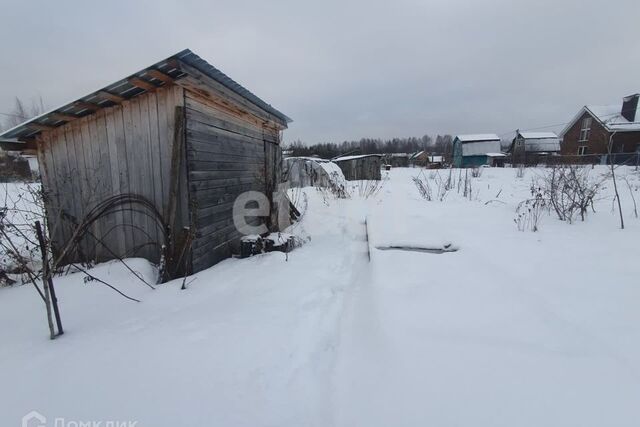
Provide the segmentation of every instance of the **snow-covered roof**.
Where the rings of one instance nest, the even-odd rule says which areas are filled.
[[[622,104],[601,106],[593,105],[585,105],[567,125],[560,134],[562,136],[579,120],[586,111],[597,120],[609,131],[623,132],[640,131],[640,102],[635,110],[635,120],[632,122],[628,121],[621,113],[622,108]]]
[[[502,153],[486,153],[486,156],[491,157],[505,157],[506,155]]]
[[[314,161],[320,163],[325,162],[329,162],[330,160],[317,157],[310,157],[301,156],[297,157],[288,157],[284,160],[290,160],[288,159],[295,160],[307,160]]]
[[[355,155],[339,157],[332,160],[335,162],[345,161],[352,160],[369,157],[381,157],[381,155],[379,154],[364,154],[360,155]]]
[[[635,121],[633,122],[628,121],[621,113],[621,105],[605,106],[597,106],[589,105],[584,107],[591,112],[593,116],[597,118],[608,130],[625,131],[636,131],[640,130],[640,111],[636,108],[635,117]]]
[[[399,158],[409,157],[409,154],[407,153],[390,153],[391,157],[401,157]]]
[[[500,140],[499,136],[495,134],[468,134],[464,135],[457,135],[456,138],[462,142],[490,141]]]
[[[518,133],[525,139],[544,139],[553,138],[557,139],[558,135],[554,132],[523,132],[519,131]]]
[[[435,156],[428,156],[429,161],[433,163],[442,162],[443,160],[443,156],[437,156],[433,155]]]
[[[420,151],[416,153],[411,156],[411,159],[414,159],[418,157],[424,153],[425,153],[424,149],[423,151]]]

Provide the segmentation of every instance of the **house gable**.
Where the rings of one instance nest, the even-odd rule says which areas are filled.
[[[607,144],[609,133],[595,116],[587,108],[583,108],[580,112],[562,133],[561,154],[566,155],[591,154],[603,154],[607,152]],[[591,118],[591,124],[588,138],[585,142],[581,140],[581,131],[584,118]],[[586,147],[585,152],[581,151],[580,147]]]

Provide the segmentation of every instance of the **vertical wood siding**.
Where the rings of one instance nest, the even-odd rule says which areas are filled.
[[[38,141],[38,151],[44,187],[50,198],[47,208],[51,224],[55,224],[61,211],[81,221],[96,204],[115,194],[132,193],[141,195],[154,203],[159,212],[166,215],[169,209],[172,153],[176,106],[184,106],[185,150],[179,172],[175,233],[180,237],[182,228],[191,225],[192,210],[196,229],[190,257],[192,271],[202,270],[227,257],[238,247],[240,235],[233,223],[232,210],[234,201],[241,193],[252,190],[264,192],[270,200],[280,180],[281,160],[279,125],[256,115],[230,100],[191,91],[178,85],[172,85],[137,97],[47,132],[43,132]],[[81,246],[82,254],[89,259],[104,260],[113,258],[111,251],[120,256],[139,256],[158,261],[161,231],[153,220],[140,209],[129,207],[102,218],[92,228],[92,233],[104,240],[109,249],[99,246],[90,238],[83,239]],[[59,248],[73,233],[73,226],[63,222],[64,226],[54,230],[53,241]],[[274,218],[266,218],[267,225],[274,225]]]
[[[172,85],[137,97],[120,105],[100,110],[91,115],[42,134],[38,141],[38,155],[43,172],[42,181],[49,198],[47,207],[50,224],[60,223],[58,217],[62,211],[81,222],[89,210],[109,196],[129,192],[141,195],[152,201],[160,212],[165,212],[168,201],[171,145],[173,141],[173,134],[175,107],[184,103],[182,87]],[[109,249],[95,243],[90,237],[86,237],[81,244],[82,252],[90,259],[104,260],[112,258],[111,250],[119,256],[141,256],[157,262],[160,249],[156,246],[161,240],[161,231],[150,217],[138,209],[119,211],[98,220],[91,231],[104,240]],[[71,237],[72,227],[63,220],[64,227],[54,229],[53,240],[58,247]]]

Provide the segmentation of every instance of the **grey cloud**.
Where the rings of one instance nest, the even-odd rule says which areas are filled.
[[[329,1],[317,2],[287,1],[81,2],[3,2],[2,51],[0,58],[0,113],[11,110],[14,95],[26,99],[41,95],[51,107],[86,93],[171,54],[187,46],[294,119],[284,140],[301,139],[306,142],[335,141],[365,137],[419,136],[426,133],[505,132],[517,128],[531,128],[568,121],[584,103],[618,103],[623,95],[640,90],[640,67],[638,18],[640,2],[627,0],[609,2],[583,1],[410,1]]]

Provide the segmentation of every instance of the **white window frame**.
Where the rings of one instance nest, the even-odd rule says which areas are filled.
[[[587,146],[579,146],[578,149],[578,155],[586,155],[587,153]]]
[[[590,133],[592,122],[592,117],[585,117],[582,121],[581,129],[580,131],[579,142],[584,142],[588,141]]]

